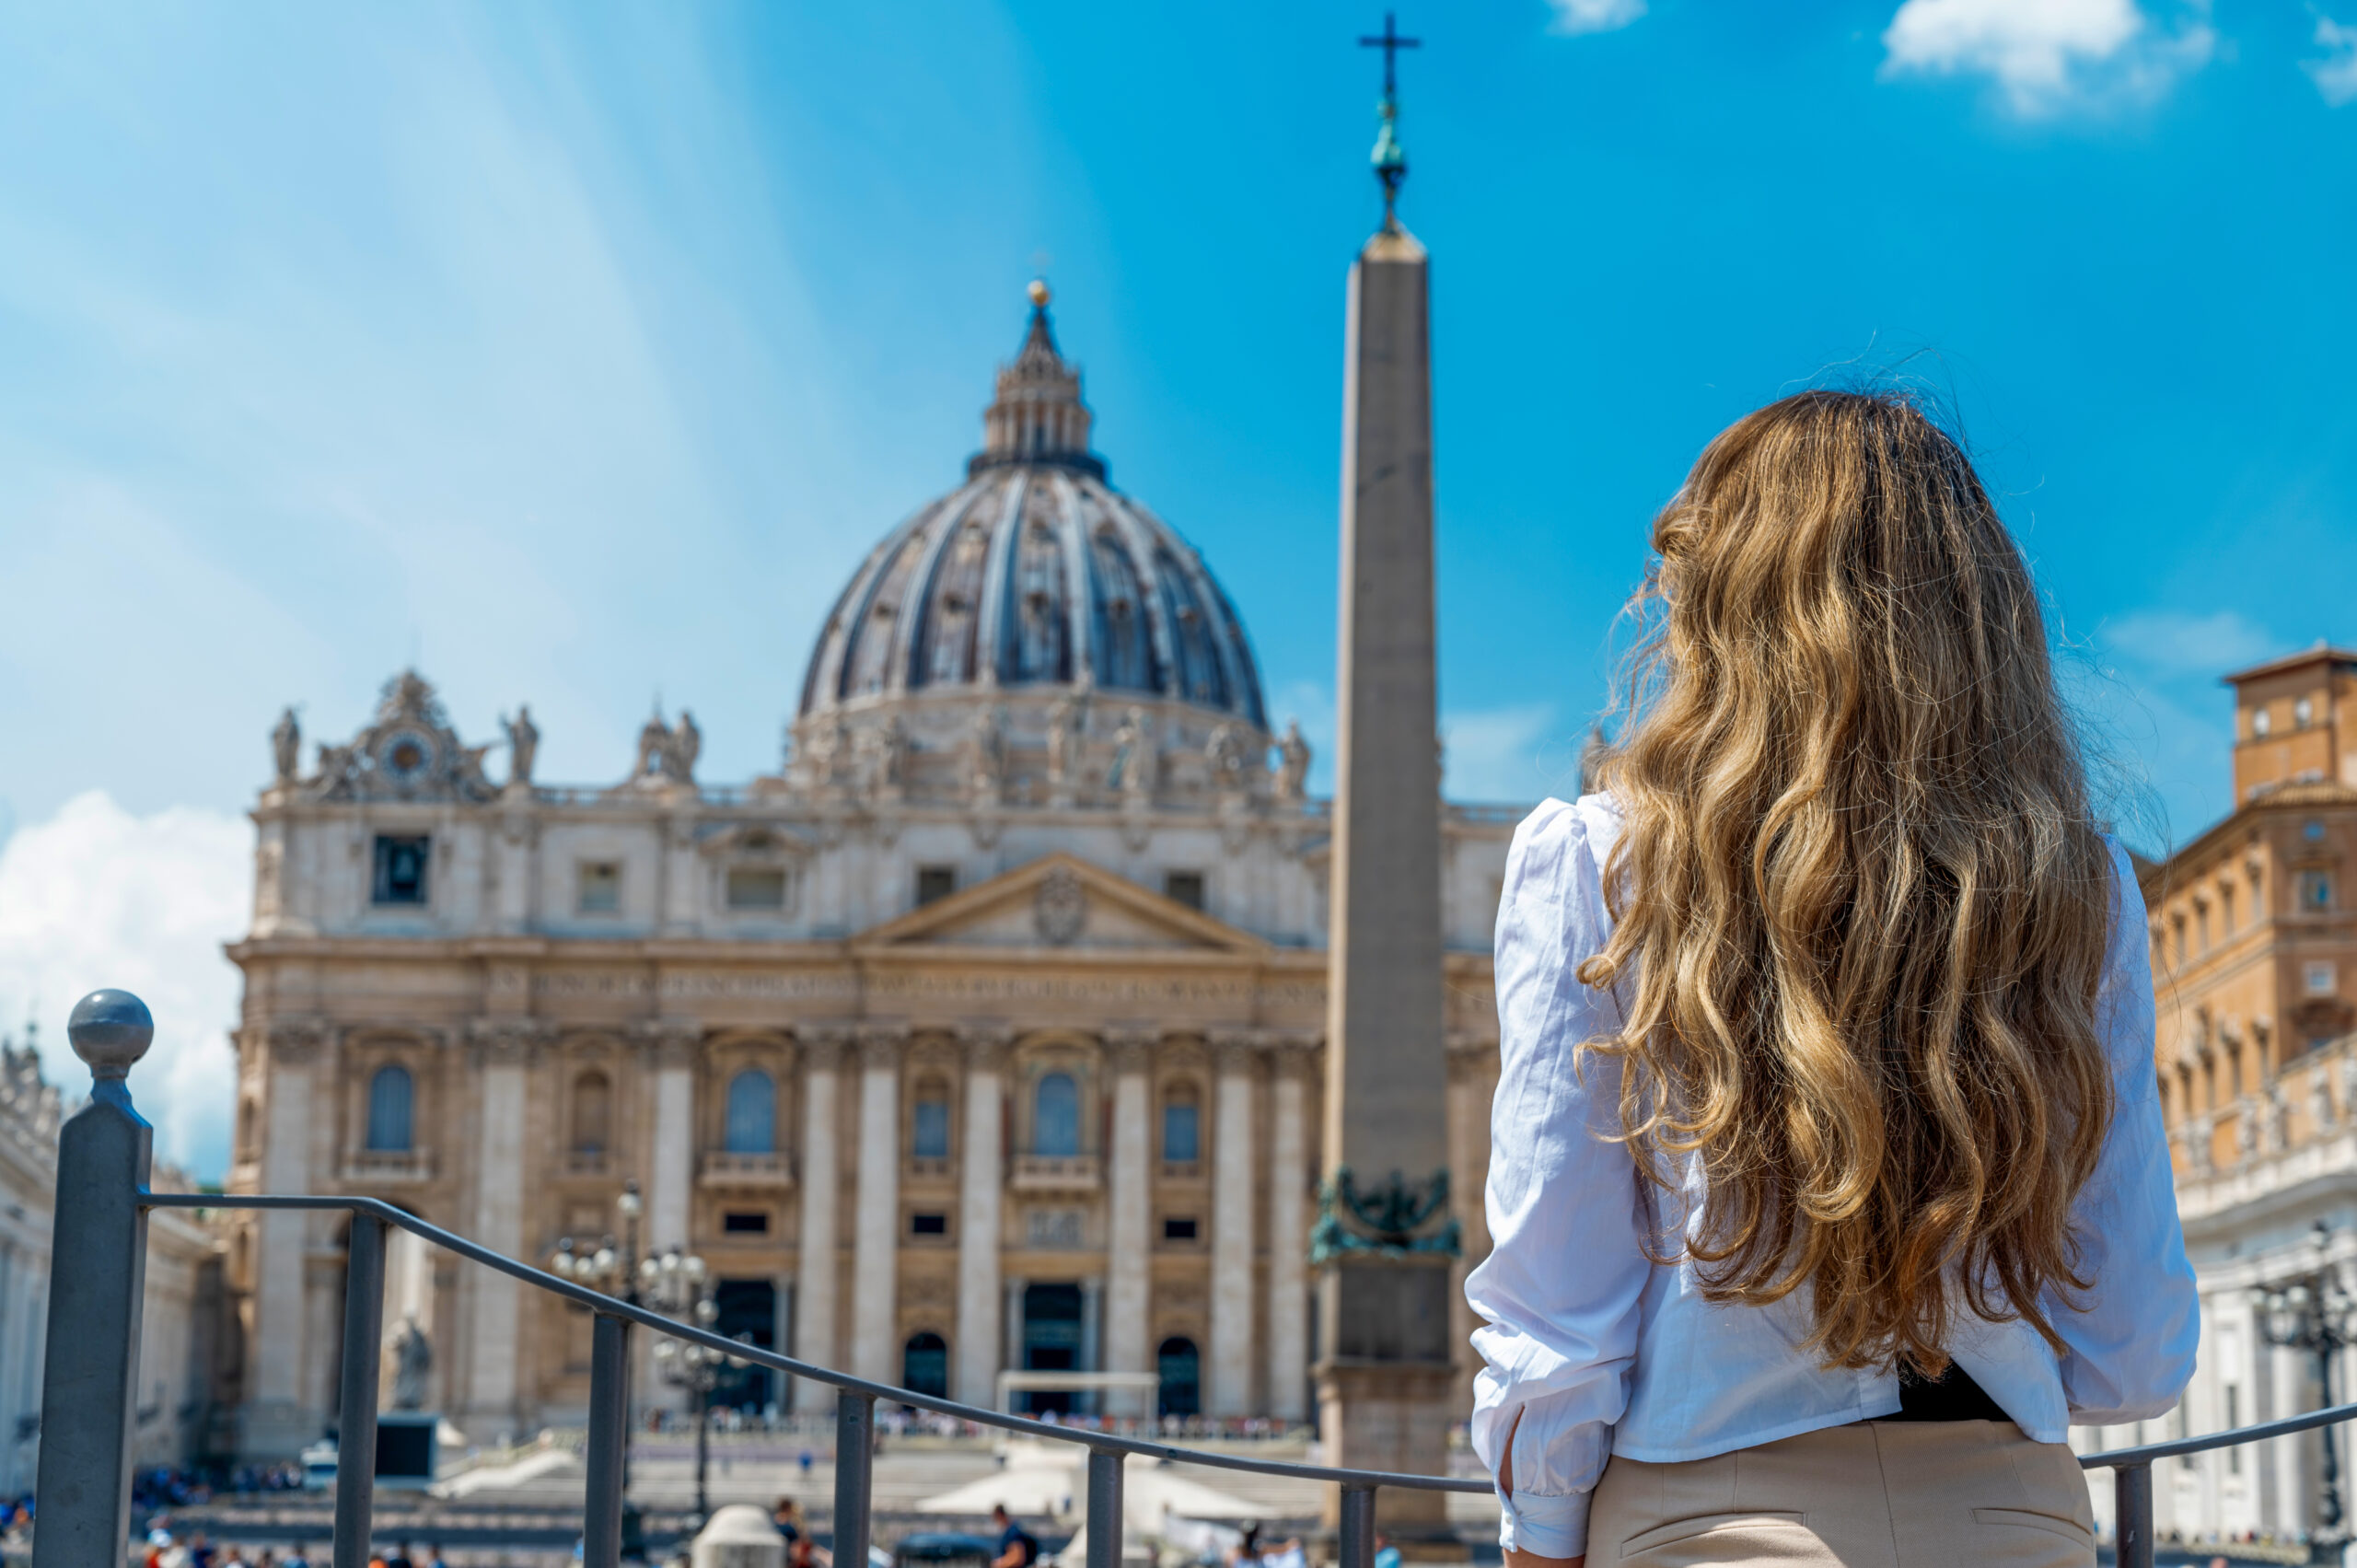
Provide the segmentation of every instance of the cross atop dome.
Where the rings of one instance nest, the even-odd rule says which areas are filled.
[[[1067,363],[1057,349],[1048,308],[1052,294],[1044,280],[1034,279],[1026,290],[1032,308],[1026,337],[1015,360],[997,372],[995,400],[985,412],[984,448],[969,461],[970,477],[993,466],[1020,463],[1046,463],[1079,470],[1100,479],[1105,476],[1105,463],[1088,449],[1093,417],[1081,399],[1079,368]]]

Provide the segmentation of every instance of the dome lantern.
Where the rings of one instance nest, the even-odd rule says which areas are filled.
[[[1043,280],[1034,280],[1027,290],[1032,308],[1028,333],[1015,361],[999,368],[995,399],[984,413],[984,448],[969,460],[970,479],[990,467],[1018,463],[1051,463],[1104,479],[1106,466],[1088,448],[1093,416],[1081,400],[1079,369],[1064,361],[1056,345],[1048,311],[1051,293]]]

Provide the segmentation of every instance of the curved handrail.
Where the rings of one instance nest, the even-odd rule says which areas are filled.
[[[2125,1465],[2148,1464],[2154,1460],[2258,1441],[2357,1420],[2357,1403],[2348,1403],[2250,1426],[2133,1447],[2080,1456],[2080,1463],[2084,1469],[2113,1468]]]
[[[139,1201],[150,1208],[340,1211],[369,1214],[464,1258],[603,1313],[747,1362],[842,1389],[1036,1437],[1084,1446],[1092,1450],[1337,1484],[1352,1491],[1387,1486],[1479,1494],[1493,1490],[1488,1480],[1338,1469],[1211,1452],[1106,1433],[1087,1432],[978,1407],[874,1381],[762,1349],[663,1316],[515,1260],[428,1223],[384,1200],[355,1196],[308,1195],[247,1195],[147,1192]]]

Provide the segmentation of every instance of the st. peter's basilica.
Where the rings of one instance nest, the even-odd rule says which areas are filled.
[[[1159,1384],[1015,1392],[1032,1407],[1304,1418],[1315,1347],[1306,1257],[1320,1166],[1329,824],[1297,731],[1272,734],[1246,629],[1204,561],[1171,527],[1112,486],[1038,285],[1026,339],[998,382],[963,483],[887,533],[842,592],[812,653],[781,772],[731,785],[700,781],[693,718],[652,720],[612,784],[553,787],[532,777],[538,732],[520,708],[497,749],[456,735],[425,679],[400,674],[365,730],[305,760],[291,714],[276,732],[277,777],[259,800],[255,925],[231,951],[245,975],[233,1191],[372,1193],[521,1259],[636,1245],[708,1260],[722,1330],[877,1379],[997,1404],[1002,1371],[1155,1374]],[[477,1440],[578,1421],[587,1400],[591,1315],[482,1270],[397,1248],[386,1318],[431,1382],[425,1398]],[[229,1257],[244,1340],[241,1449],[289,1456],[332,1422],[343,1266],[336,1217],[283,1211],[248,1217]],[[1452,1187],[1480,1191],[1496,1053],[1489,936],[1515,811],[1444,808],[1442,877]],[[748,1371],[722,1397],[750,1406],[824,1404],[825,1388],[778,1388]],[[1478,1203],[1465,1203],[1462,1271],[1486,1252]]]

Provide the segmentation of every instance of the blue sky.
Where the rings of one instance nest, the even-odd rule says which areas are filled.
[[[714,780],[772,769],[819,616],[871,540],[961,473],[994,366],[1020,339],[1023,283],[1044,271],[1116,479],[1201,545],[1252,628],[1274,711],[1329,729],[1342,274],[1380,206],[1365,168],[1378,62],[1352,41],[1382,21],[1375,6],[989,5],[40,6],[6,0],[0,17],[0,1019],[124,972],[180,876],[237,884],[216,923],[242,920],[240,812],[266,774],[270,722],[294,702],[314,739],[355,729],[386,676],[414,660],[475,738],[529,700],[549,779],[618,778],[651,701],[695,709]],[[1757,402],[1819,379],[1901,377],[1950,406],[2035,559],[2098,741],[2125,774],[2139,843],[2186,836],[2225,808],[2223,668],[2357,629],[2352,262],[2357,253],[2357,3],[2189,6],[2175,0],[1878,0],[1757,7],[1721,0],[1501,0],[1403,12],[1407,219],[1434,252],[1443,687],[1455,795],[1524,799],[1567,786],[1580,736],[1603,696],[1615,610],[1642,568],[1643,527],[1708,436]],[[207,935],[164,985],[197,1020],[175,1072],[219,1065],[236,987]],[[219,1140],[209,1109],[180,1144],[201,1166]]]

